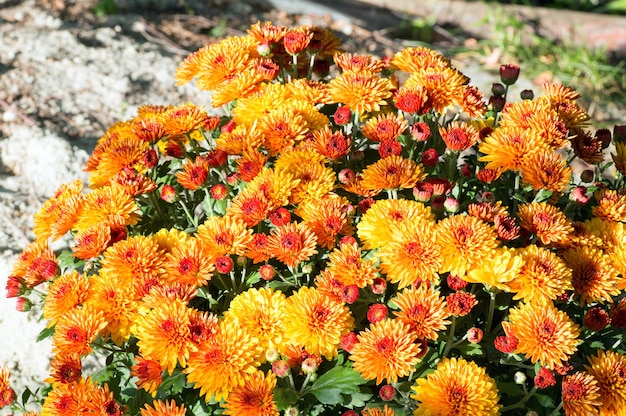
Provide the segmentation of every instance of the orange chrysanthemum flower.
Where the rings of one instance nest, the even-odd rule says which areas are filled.
[[[391,62],[392,66],[409,73],[422,71],[428,68],[444,68],[449,66],[450,61],[438,52],[432,49],[424,47],[411,47],[395,53]]]
[[[76,242],[72,248],[75,257],[85,260],[96,258],[102,254],[111,243],[112,234],[115,233],[111,226],[105,223],[98,223],[87,229],[77,233],[74,237]],[[124,225],[119,223],[117,229],[125,229]]]
[[[245,182],[250,182],[260,173],[267,163],[267,157],[263,152],[249,149],[244,151],[241,157],[236,161],[238,174],[240,179]]]
[[[175,175],[179,184],[185,188],[193,191],[201,187],[207,181],[210,166],[208,161],[205,157],[199,156],[192,161],[187,159],[183,164],[183,169]]]
[[[611,157],[615,165],[616,170],[622,174],[622,175],[626,175],[626,142],[614,142],[615,149],[615,153],[611,153]]]
[[[338,53],[334,55],[334,63],[344,71],[355,71],[353,72],[363,71],[372,73],[376,73],[381,71],[385,65],[383,61],[376,59],[369,55],[363,55],[348,53]]]
[[[223,151],[230,155],[241,155],[250,150],[254,150],[260,147],[264,141],[264,137],[258,129],[252,129],[242,124],[243,125],[238,125],[231,131],[222,132],[220,136],[216,140],[216,149]]]
[[[80,274],[75,270],[57,277],[49,287],[45,303],[43,306],[43,317],[48,320],[48,327],[52,327],[65,314],[83,304],[87,298],[88,292],[89,279],[84,274]]]
[[[417,416],[428,416],[436,414],[442,416],[469,415],[493,416],[498,415],[501,407],[498,403],[498,391],[495,381],[486,373],[484,368],[480,367],[473,362],[467,361],[462,358],[446,358],[438,364],[436,370],[425,377],[418,379],[416,385],[412,387],[415,393],[411,397],[419,402],[417,408],[413,414]]]
[[[529,156],[534,153],[548,150],[547,146],[533,130],[516,127],[501,127],[494,130],[479,146],[479,151],[485,155],[478,158],[480,162],[487,162],[486,169],[495,169],[516,170],[520,169]]]
[[[619,194],[616,190],[600,189],[593,195],[598,202],[598,205],[592,208],[592,213],[594,216],[602,218],[609,221],[626,222],[626,194]]]
[[[408,87],[421,87],[425,89],[428,98],[428,102],[436,112],[441,114],[445,113],[447,107],[457,104],[461,104],[465,93],[465,88],[469,81],[467,77],[452,67],[447,66],[442,68],[427,68],[411,74],[405,84]]]
[[[184,367],[193,348],[190,338],[190,319],[192,311],[180,299],[171,299],[173,300],[155,305],[153,309],[142,312],[141,318],[137,319],[135,334],[138,340],[138,345],[140,353],[144,358],[158,361],[171,375],[178,363]]]
[[[356,285],[360,288],[370,285],[377,276],[376,259],[371,259],[367,260],[363,259],[362,251],[357,244],[342,244],[341,247],[330,252],[328,257],[329,262],[326,270],[336,279],[345,286]]]
[[[354,231],[347,214],[347,210],[350,206],[349,201],[345,198],[333,194],[329,194],[319,199],[303,201],[298,207],[295,213],[300,216],[317,237],[317,243],[321,246],[330,249],[335,246],[338,235],[352,235]]]
[[[380,247],[384,244],[394,241],[394,235],[399,225],[405,222],[411,221],[415,221],[421,218],[427,221],[434,221],[434,215],[430,208],[419,202],[405,199],[383,199],[375,202],[366,212],[362,217],[357,226],[357,234],[363,245],[364,249],[368,250]]]
[[[293,222],[274,229],[268,239],[267,249],[271,256],[277,259],[290,267],[294,267],[301,262],[309,259],[313,254],[317,253],[316,246],[317,238],[313,232],[306,223],[301,222],[299,223]]]
[[[414,219],[411,218],[397,226],[392,241],[383,243],[376,254],[380,261],[381,271],[386,274],[387,280],[393,283],[397,283],[399,289],[412,285],[419,281],[429,281],[435,283],[439,280],[438,272],[442,264],[441,249],[436,237],[436,225],[434,221],[424,220],[418,217]]]
[[[90,414],[91,411],[95,411],[92,401],[92,396],[95,392],[95,387],[91,380],[82,378],[76,382],[65,384],[59,384],[54,387],[45,398],[41,408],[42,415],[59,416]]]
[[[617,415],[621,416],[626,408],[626,379],[624,375],[626,372],[626,357],[618,352],[598,350],[596,355],[590,357],[585,367],[588,372],[597,382],[599,398],[601,402],[600,411],[601,416]]]
[[[164,402],[160,400],[155,400],[152,405],[147,404],[140,411],[140,416],[185,416],[187,411],[183,403],[179,407],[174,400],[167,400]]]
[[[329,82],[328,87],[328,91],[331,98],[334,103],[340,103],[345,105],[352,111],[361,114],[377,111],[380,111],[381,107],[387,104],[386,99],[390,98],[392,86],[389,80],[370,72],[360,71],[346,71]]]
[[[578,372],[565,376],[562,382],[561,395],[563,404],[563,408],[566,416],[597,416],[599,413],[599,408],[602,403],[599,391],[598,383],[592,375],[585,372]]]
[[[260,288],[262,289],[251,288],[235,297],[231,302],[228,308],[224,313],[224,319],[225,325],[233,325],[244,329],[247,333],[256,338],[259,346],[261,355],[259,359],[264,360],[264,355],[267,349],[272,348],[277,348],[283,342],[284,326],[284,312],[286,305],[286,297],[279,291],[275,291],[269,288]]]
[[[464,215],[456,215],[444,219],[437,224],[437,238],[441,248],[442,262],[441,273],[447,272],[460,277],[465,276],[466,272],[478,266],[492,256],[494,250],[497,246],[497,236],[492,228],[486,223],[475,217]]]
[[[58,354],[83,356],[92,352],[92,348],[90,344],[102,333],[107,324],[102,312],[93,310],[89,308],[76,308],[69,311],[60,317],[56,325],[52,341],[53,347],[53,353]]]
[[[417,164],[412,160],[403,158],[402,156],[391,155],[391,156],[381,159],[367,166],[362,173],[362,180],[360,184],[365,190],[382,190],[387,189],[410,188],[414,187],[416,183],[424,179],[426,175],[421,164]]]
[[[458,103],[461,107],[462,111],[467,114],[468,117],[473,118],[483,118],[487,110],[487,106],[484,100],[484,96],[480,90],[474,86],[466,85],[462,90],[462,95],[461,99]]]
[[[454,121],[447,126],[439,129],[440,134],[447,148],[452,151],[462,151],[467,149],[475,144],[479,141],[479,131],[473,126],[471,124]]]
[[[311,103],[315,105],[322,104],[326,104],[330,102],[330,96],[328,92],[328,86],[326,83],[300,78],[292,80],[285,85],[289,97],[297,100]]]
[[[264,43],[268,45],[274,43],[281,41],[286,31],[286,28],[272,24],[271,22],[267,21],[262,25],[260,21],[252,25],[247,31],[248,34],[258,42],[263,44]]]
[[[82,364],[79,356],[75,354],[62,354],[60,355],[55,355],[50,362],[50,377],[44,381],[51,384],[54,386],[61,384],[67,384],[77,382],[80,380],[82,373]],[[0,393],[2,390],[0,382]]]
[[[566,241],[568,237],[574,230],[571,222],[559,208],[544,202],[538,203],[534,202],[520,205],[518,209],[518,215],[521,227],[536,235],[544,245],[559,244]]]
[[[100,272],[100,274],[95,276],[91,276],[89,280],[89,295],[86,303],[86,307],[91,307],[95,311],[101,312],[107,322],[106,331],[117,345],[121,345],[124,341],[128,340],[131,334],[131,327],[135,321],[135,315],[138,309],[138,305],[135,299],[132,281],[109,278],[104,272]]]
[[[337,356],[337,351],[342,337],[354,328],[354,320],[349,309],[342,303],[331,298],[315,288],[303,287],[287,299],[287,304],[284,311],[284,327],[287,344],[292,343],[303,346],[308,353],[326,357],[328,361]]]
[[[255,372],[259,364],[256,358],[259,354],[259,348],[254,338],[241,328],[225,324],[223,320],[218,326],[216,334],[205,341],[196,351],[191,354],[184,371],[187,375],[188,382],[195,383],[195,388],[200,389],[200,395],[204,395],[207,402],[213,397],[217,401],[228,398],[230,392],[237,388],[245,385],[245,381]]]
[[[34,226],[33,231],[37,241],[42,241],[50,238],[56,240],[63,236],[72,228],[82,209],[83,201],[82,191],[83,185],[81,179],[73,182],[62,185],[49,200],[44,203],[42,207],[34,216]]]
[[[562,259],[550,250],[532,244],[519,251],[523,264],[514,278],[509,284],[511,291],[516,292],[514,299],[523,299],[527,302],[546,302],[550,300],[555,300],[567,290],[572,290],[571,277],[571,271]]]
[[[519,341],[515,353],[523,353],[534,363],[539,362],[552,370],[557,365],[562,365],[576,351],[580,333],[578,325],[574,323],[566,313],[557,309],[550,301],[543,304],[531,303],[523,303],[517,307],[510,310],[509,318],[511,331]]]
[[[568,129],[582,126],[591,118],[584,109],[574,101],[580,97],[580,94],[568,87],[558,84],[546,84],[542,85],[545,96],[540,98],[549,103],[566,125]]]
[[[269,201],[272,207],[279,207],[289,204],[289,198],[301,181],[295,178],[294,174],[284,169],[275,170],[264,167],[254,179],[249,183],[245,191],[255,193],[260,192]]]
[[[321,130],[317,130],[312,133],[312,137],[316,150],[321,154],[332,160],[341,158],[347,155],[350,150],[351,140],[349,136],[347,136],[341,131],[333,131],[327,126]]]
[[[392,112],[384,113],[376,117],[369,119],[361,129],[362,134],[369,139],[373,141],[379,142],[387,140],[396,140],[401,134],[407,130],[408,126],[408,121],[402,116]]]
[[[420,346],[416,341],[416,335],[411,331],[409,326],[398,320],[384,319],[372,325],[357,335],[358,342],[353,348],[349,358],[354,362],[353,367],[367,380],[376,380],[377,385],[385,381],[389,383],[396,383],[398,379],[409,375],[419,361],[418,356],[421,350]]]
[[[411,332],[415,334],[417,338],[436,340],[438,336],[437,332],[445,330],[446,326],[451,323],[447,319],[450,315],[446,309],[445,298],[440,296],[439,292],[432,287],[428,288],[423,284],[418,288],[407,288],[400,292],[392,300],[393,304],[400,310],[393,312],[397,319],[409,326]]]
[[[274,109],[258,121],[257,129],[264,138],[264,145],[269,151],[271,155],[275,155],[285,149],[291,148],[298,142],[304,139],[308,129],[303,116],[298,114],[294,114],[288,107],[284,106]]]
[[[470,283],[479,283],[487,286],[496,288],[507,292],[511,291],[511,281],[517,277],[523,264],[522,258],[514,252],[514,250],[503,247],[494,249],[493,254],[468,272],[463,279]]]
[[[221,256],[233,254],[238,255],[243,255],[247,246],[251,240],[252,230],[248,229],[245,223],[240,219],[230,216],[214,216],[208,218],[205,222],[198,227],[197,236],[198,241],[207,253],[211,253],[216,258]]]
[[[572,174],[572,168],[566,165],[566,161],[560,154],[553,152],[536,152],[531,154],[521,167],[522,175],[522,180],[537,190],[544,189],[549,190],[556,193],[561,192],[569,185]]]
[[[214,265],[215,257],[209,252],[203,248],[196,238],[190,238],[174,248],[165,256],[164,271],[164,277],[168,282],[197,287],[205,285],[211,279],[214,269]]]
[[[299,181],[289,196],[289,203],[296,204],[304,200],[309,199],[315,200],[331,192],[335,186],[336,174],[331,168],[324,165],[325,160],[324,156],[315,152],[314,151],[295,151],[288,153],[283,153],[276,162],[275,168],[277,172],[290,174],[294,180]],[[323,160],[318,162],[320,156]]]
[[[204,124],[209,118],[204,107],[198,107],[192,103],[188,103],[175,106],[168,107],[164,112],[158,114],[158,119],[163,128],[166,135],[172,138],[191,132],[204,125]]]
[[[400,110],[409,113],[416,113],[421,114],[429,109],[426,92],[424,89],[418,86],[408,87],[404,85],[394,94],[394,105]]]
[[[99,188],[85,195],[83,207],[73,229],[80,232],[86,230],[99,223],[118,223],[126,225],[133,225],[137,223],[140,217],[138,211],[138,207],[133,197],[125,192],[124,188],[119,185],[113,185]]]
[[[36,286],[55,277],[59,271],[59,267],[54,253],[46,241],[40,242],[35,241],[31,243],[20,253],[16,262],[13,267],[12,275],[20,278],[31,288]]]
[[[574,247],[565,251],[562,256],[566,264],[571,270],[571,280],[575,295],[580,295],[580,301],[583,305],[593,302],[598,302],[602,303],[606,301],[612,302],[612,297],[618,295],[620,291],[619,287],[622,280],[618,275],[617,271],[614,267],[610,256],[598,249],[591,247],[583,246],[585,247]]]
[[[162,374],[165,369],[161,365],[159,361],[155,360],[146,359],[139,355],[134,358],[136,363],[136,364],[131,367],[131,375],[137,378],[136,385],[137,387],[146,391],[154,397],[156,396],[156,392],[162,381]]]
[[[234,416],[278,416],[279,412],[273,397],[273,392],[276,385],[276,378],[273,372],[269,371],[266,375],[261,371],[256,371],[250,376],[246,380],[243,386],[235,387],[222,405],[225,409],[223,414]]]
[[[244,222],[248,227],[252,228],[267,218],[270,211],[273,208],[270,203],[261,192],[250,193],[247,189],[238,194],[236,197],[231,200],[227,210],[227,215],[240,220]]]
[[[382,409],[380,408],[372,408],[366,407],[361,413],[362,416],[395,416],[395,411],[391,408],[389,408],[386,404]]]

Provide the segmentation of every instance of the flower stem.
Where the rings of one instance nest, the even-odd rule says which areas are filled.
[[[485,329],[486,333],[490,333],[491,331],[492,323],[495,310],[495,307],[496,293],[491,290],[490,291],[490,299],[489,308]]]
[[[452,315],[451,324],[449,329],[448,336],[446,341],[444,350],[442,354],[442,359],[446,357],[453,345],[454,336],[456,324],[456,315]]]
[[[549,416],[558,416],[560,414],[560,410],[561,410],[563,406],[563,402],[561,400],[561,402],[557,408],[551,413],[550,414]]]
[[[197,228],[198,224],[197,223],[194,219],[185,203],[181,200],[179,202],[185,213],[189,222],[195,227],[193,228]]]
[[[526,393],[526,395],[517,402],[513,404],[506,406],[501,409],[500,410],[501,413],[522,407],[534,394],[536,392],[537,388],[535,385],[531,390]]]

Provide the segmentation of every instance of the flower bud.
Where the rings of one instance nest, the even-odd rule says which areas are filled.
[[[586,194],[587,192],[587,188],[583,186],[577,186],[570,194],[570,200],[571,200],[581,206],[586,204],[589,202],[590,198],[591,197]]]
[[[376,323],[381,321],[387,318],[388,314],[388,309],[386,305],[382,304],[373,304],[369,306],[367,314],[367,318],[370,323]]]
[[[228,195],[228,191],[227,187],[223,184],[214,184],[210,189],[210,193],[212,197],[216,200],[221,200],[225,199]]]
[[[345,244],[353,245],[357,244],[357,242],[355,238],[351,236],[344,236],[340,239],[339,244],[340,247],[344,245]]]
[[[413,189],[413,195],[417,202],[426,202],[430,200],[433,195],[433,185],[427,182],[418,182]]]
[[[275,270],[273,266],[268,264],[264,264],[266,265],[262,265],[259,269],[259,272],[260,276],[263,280],[268,281],[272,280],[275,274]]]
[[[378,295],[383,294],[386,290],[387,284],[385,280],[381,278],[375,278],[372,284],[371,285],[371,289],[373,293]]]
[[[26,289],[26,285],[24,279],[17,276],[12,275],[7,278],[6,289],[6,297],[11,298],[19,296],[25,293]]]
[[[291,214],[288,209],[282,207],[278,207],[270,212],[269,215],[270,222],[277,227],[283,226],[287,224],[291,221]]]
[[[233,120],[229,120],[227,123],[222,126],[221,131],[221,132],[225,133],[229,133],[233,131],[235,129],[236,125],[234,121]]]
[[[221,256],[216,259],[215,263],[215,267],[218,272],[222,274],[227,274],[231,272],[234,266],[234,263],[232,259],[228,256]]]
[[[593,170],[587,169],[588,170],[583,170],[580,175],[581,182],[582,181],[586,183],[590,183],[593,182],[595,175]]]
[[[613,134],[613,138],[616,143],[618,142],[620,143],[626,141],[626,125],[615,125],[614,127]]]
[[[464,163],[460,168],[460,170],[461,174],[465,177],[470,177],[472,174],[472,166],[468,163]]]
[[[358,416],[358,413],[356,411],[352,410],[347,410],[340,415],[342,416]]]
[[[348,285],[344,287],[341,293],[341,297],[344,302],[348,304],[352,304],[358,300],[359,294],[359,289],[357,285],[353,284],[354,285]]]
[[[342,184],[346,184],[351,182],[355,180],[356,176],[354,170],[347,168],[341,170],[338,174],[338,178],[339,180]]]
[[[456,213],[459,209],[459,201],[456,199],[452,197],[447,197],[444,201],[443,205],[446,212],[451,213]]]
[[[475,327],[471,327],[467,332],[467,339],[470,343],[475,344],[477,344],[481,342],[483,337],[483,331],[479,328]]]
[[[514,375],[514,382],[519,385],[521,385],[525,383],[527,378],[525,374],[526,373],[520,372],[522,371],[517,371]]]
[[[353,332],[349,332],[341,338],[340,343],[340,347],[345,351],[349,353],[351,352],[354,346],[358,343],[358,339],[356,334]]]
[[[304,374],[311,374],[316,372],[319,367],[321,363],[321,359],[313,355],[308,357],[304,360],[303,361],[301,365],[301,369]]]
[[[145,167],[150,168],[151,168],[157,165],[158,161],[158,156],[157,152],[153,149],[148,149],[144,154],[142,158],[143,163]]]
[[[532,90],[528,89],[525,89],[520,92],[520,96],[522,100],[532,100],[534,97],[534,93]]]
[[[430,167],[434,167],[438,164],[439,160],[438,161],[439,156],[435,148],[430,148],[425,150],[422,154],[422,162],[424,166]]]
[[[369,208],[373,205],[374,201],[372,198],[368,197],[360,201],[358,205],[359,205],[359,209],[361,213],[361,214],[365,214]]]
[[[556,385],[556,382],[554,374],[551,370],[546,367],[541,367],[534,378],[534,383],[536,387],[540,389],[544,389]]]
[[[333,115],[334,122],[339,125],[343,125],[347,124],[350,120],[352,115],[351,111],[348,107],[344,106],[339,106]]]
[[[444,209],[444,203],[446,199],[447,198],[443,195],[438,195],[431,200],[431,208],[436,212],[442,212]]]
[[[299,414],[299,410],[298,408],[294,406],[289,406],[285,411],[284,415],[287,416],[298,416]]]
[[[265,352],[265,355],[266,361],[270,363],[274,363],[276,361],[280,358],[280,355],[277,349],[273,347],[269,347]]]
[[[609,314],[606,311],[599,307],[593,307],[588,309],[583,319],[584,325],[593,331],[599,331],[605,328],[610,322]]]
[[[26,312],[32,309],[33,304],[32,303],[28,298],[24,297],[18,297],[17,299],[16,306],[16,310],[22,312]]]
[[[364,152],[360,150],[357,150],[352,153],[352,160],[358,162],[358,161],[362,161],[364,158]]]
[[[504,97],[498,96],[491,96],[489,100],[489,104],[490,104],[494,111],[498,112],[502,111],[506,103],[506,99]]]
[[[163,201],[170,203],[172,203],[176,201],[178,196],[178,194],[176,190],[173,186],[169,185],[164,185],[161,190],[160,197]]]
[[[380,388],[379,393],[380,398],[384,401],[390,401],[395,397],[396,393],[395,389],[392,385],[386,384],[388,385],[384,385]]]
[[[506,91],[506,87],[503,84],[499,83],[493,83],[492,86],[491,91],[494,96],[502,96],[504,95]]]
[[[428,140],[431,134],[430,128],[428,124],[424,122],[415,122],[411,127],[411,134],[414,140],[421,142]]]
[[[520,67],[518,65],[510,64],[500,65],[500,78],[502,83],[506,85],[510,85],[514,84],[517,80],[519,76],[520,71]]]
[[[605,128],[603,129],[598,129],[595,134],[595,139],[601,142],[602,149],[605,149],[610,145],[611,141],[611,131]]]
[[[290,371],[290,367],[287,361],[283,360],[275,360],[272,364],[272,371],[276,376],[280,378],[284,377],[288,375]]]
[[[233,185],[237,184],[238,180],[239,180],[239,176],[238,172],[234,172],[232,173],[227,175],[227,176],[226,180],[229,185],[233,186]]]
[[[467,281],[455,275],[449,274],[446,280],[448,285],[451,290],[457,291],[462,289],[466,287],[468,283]]]
[[[268,42],[261,42],[257,47],[257,53],[262,57],[268,57],[270,53],[271,49],[271,47]]]

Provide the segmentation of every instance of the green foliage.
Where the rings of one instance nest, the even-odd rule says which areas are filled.
[[[113,14],[117,13],[117,6],[115,0],[101,0],[95,5],[93,10],[97,17],[102,17]]]

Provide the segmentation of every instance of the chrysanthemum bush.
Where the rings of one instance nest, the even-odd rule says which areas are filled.
[[[63,184],[34,217],[35,241],[19,255],[6,289],[23,310],[40,301],[47,326],[39,338],[52,337],[53,353],[47,387],[17,395],[9,386],[7,370],[0,373],[1,404],[43,415],[340,415],[626,415],[626,358],[622,337],[626,322],[626,300],[620,299],[626,287],[626,125],[592,131],[575,89],[546,84],[537,95],[527,90],[516,100],[507,92],[520,73],[517,66],[504,64],[487,98],[441,54],[423,47],[409,48],[383,59],[341,52],[339,40],[331,32],[315,27],[286,28],[258,23],[244,36],[232,37],[198,50],[180,64],[175,79],[181,84],[194,80],[200,89],[212,91],[213,113],[193,104],[141,107],[135,118],[114,125],[102,136],[85,168],[90,174],[88,192],[81,181]],[[71,240],[69,249],[54,253],[51,243],[64,237]],[[99,357],[101,368],[82,369],[91,354]]]

